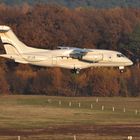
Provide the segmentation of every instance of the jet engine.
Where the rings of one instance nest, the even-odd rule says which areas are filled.
[[[103,55],[101,54],[87,54],[83,56],[82,57],[81,59],[85,61],[93,62],[97,62],[102,60],[103,59]]]

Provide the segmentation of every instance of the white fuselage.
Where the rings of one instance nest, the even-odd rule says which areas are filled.
[[[32,53],[21,54],[23,59],[28,63],[34,65],[49,67],[58,67],[70,69],[75,69],[73,68],[79,69],[77,68],[82,69],[90,67],[99,67],[103,66],[108,67],[115,67],[128,66],[133,64],[131,60],[124,56],[123,57],[119,57],[116,55],[121,53],[115,51],[101,50],[91,50],[94,51],[89,54],[94,56],[93,57],[99,56],[100,54],[100,60],[98,61],[88,61],[80,59],[70,57],[71,49],[69,50],[61,49],[59,50],[50,50],[42,52],[38,52]],[[86,55],[88,56],[88,52]]]

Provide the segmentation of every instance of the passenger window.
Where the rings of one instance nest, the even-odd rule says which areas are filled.
[[[119,54],[117,54],[117,57],[121,57],[121,55]]]

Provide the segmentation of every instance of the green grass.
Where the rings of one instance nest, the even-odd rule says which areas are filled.
[[[140,98],[123,98],[119,97],[111,98],[99,98],[99,102],[95,102],[97,98],[93,97],[74,97],[76,98],[68,97],[58,97],[36,96],[0,96],[0,129],[21,129],[19,130],[46,128],[51,126],[68,125],[103,125],[126,124],[140,124]],[[32,136],[32,140],[35,139],[39,139],[43,140],[43,137],[45,140],[49,139],[56,140],[54,139],[60,140],[65,139],[69,140],[74,139],[69,135],[57,135],[53,136],[53,135],[49,136],[45,134],[40,135],[42,136]],[[117,139],[117,135],[115,138],[112,136],[94,136],[97,140],[110,139]],[[84,139],[85,140],[91,139],[92,135],[79,135],[80,140]],[[9,137],[3,137],[3,140],[9,140]],[[138,114],[136,116],[135,112],[136,108],[138,110]],[[102,111],[101,109],[103,105],[106,108]],[[114,107],[116,111],[112,112],[112,107]],[[122,136],[118,136],[118,138],[122,139]],[[124,107],[126,110],[126,112],[123,112]],[[94,106],[91,109],[91,103]],[[71,101],[71,106],[68,105]],[[81,106],[79,108],[79,102]],[[25,136],[23,139],[27,139]],[[61,105],[59,104],[61,100]],[[1,136],[0,139],[1,140]]]
[[[48,125],[61,124],[76,124],[74,123],[81,124],[127,124],[129,123],[136,124],[140,122],[140,112],[136,116],[135,111],[136,110],[140,111],[140,98],[100,98],[98,103],[96,102],[96,98],[87,98],[89,97],[83,98],[58,97],[36,96],[1,96],[0,99],[0,128],[16,128],[20,127],[22,128],[43,127],[47,127]],[[115,108],[115,112],[111,111],[113,106]],[[102,106],[104,106],[104,111],[101,110]],[[125,107],[126,112],[124,113],[123,111]],[[69,102],[71,102],[71,106],[69,106]],[[93,106],[92,110],[91,108],[91,103]],[[61,100],[61,106],[59,103]],[[79,104],[80,102],[80,106],[79,108]]]

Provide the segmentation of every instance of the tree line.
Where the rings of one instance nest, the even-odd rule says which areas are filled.
[[[71,8],[82,7],[89,8],[93,7],[98,8],[105,8],[122,7],[134,7],[132,8],[136,7],[139,8],[140,6],[140,1],[138,0],[0,0],[0,3],[4,3],[10,5],[20,5],[24,3],[27,3],[33,5],[39,3],[52,4],[64,6]]]
[[[17,64],[12,61],[6,59],[0,58],[0,94],[36,94],[70,96],[140,96],[140,73],[139,62],[140,50],[139,52],[140,45],[140,41],[139,37],[140,33],[140,9],[124,8],[102,9],[87,9],[81,8],[69,9],[65,7],[50,5],[38,4],[33,6],[26,4],[19,6],[8,6],[4,4],[0,4],[0,24],[10,26],[14,31],[21,41],[25,42],[25,44],[38,48],[55,49],[59,46],[69,46],[82,48],[101,49],[108,49],[120,51],[132,59],[135,63],[134,67],[127,68],[126,72],[122,74],[119,73],[118,69],[114,68],[95,68],[82,70],[80,74],[78,75],[73,74],[68,70],[57,68],[45,68],[28,65]],[[1,43],[0,48],[2,54],[3,48]]]

